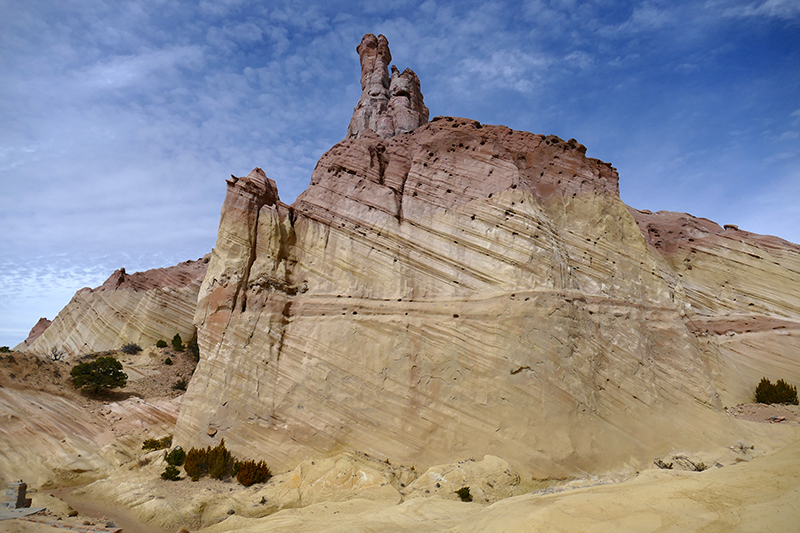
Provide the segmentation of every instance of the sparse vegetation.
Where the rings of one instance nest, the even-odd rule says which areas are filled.
[[[186,391],[188,385],[188,381],[184,378],[181,378],[172,385],[172,390],[181,391]]]
[[[184,471],[194,482],[207,475],[215,479],[223,479],[233,476],[244,486],[265,482],[272,476],[267,464],[263,461],[256,462],[252,460],[241,462],[237,461],[227,449],[223,439],[217,447],[201,449],[192,448],[186,455],[184,465]]]
[[[179,333],[176,333],[172,340],[172,345],[174,351],[179,352],[185,351],[184,350],[183,342]]]
[[[176,466],[180,466],[184,464],[186,453],[180,446],[178,446],[170,452],[165,454],[165,460],[169,465]]]
[[[7,346],[1,346],[0,349],[0,353],[10,353],[12,350]]]
[[[62,360],[66,353],[65,351],[54,346],[53,346],[50,351],[47,355],[48,359],[52,361],[58,361]]]
[[[165,470],[161,475],[162,479],[167,480],[173,481],[177,481],[180,479],[180,475],[179,471],[177,467],[172,465],[168,465]]]
[[[134,355],[140,353],[143,349],[137,344],[129,342],[123,345],[120,350],[122,352],[129,355]]]
[[[463,502],[469,502],[473,501],[473,499],[470,493],[470,490],[468,486],[465,486],[456,491],[455,492]]]
[[[127,375],[123,372],[121,363],[113,357],[100,357],[91,362],[80,363],[73,367],[71,371],[72,382],[75,388],[79,388],[86,392],[93,394],[97,394],[101,391],[107,391],[114,388],[126,386],[127,380]]]
[[[154,450],[165,449],[170,447],[172,442],[172,435],[168,435],[160,439],[146,439],[143,443],[142,450],[147,450],[149,451]]]
[[[266,463],[262,460],[257,463],[252,460],[236,463],[235,467],[236,473],[236,478],[243,486],[248,487],[254,484],[268,481],[271,476],[270,470]]]
[[[209,476],[215,479],[221,480],[230,476],[233,472],[235,462],[231,453],[225,447],[224,438],[216,448],[209,449],[208,456]]]
[[[185,458],[184,467],[185,473],[193,479],[191,480],[196,480],[208,474],[208,450],[211,448],[191,448]]]
[[[755,399],[757,403],[771,404],[780,403],[798,405],[798,401],[797,388],[781,379],[779,379],[774,385],[765,377],[761,379],[755,390]]]
[[[167,342],[163,340],[158,340],[156,343],[156,347],[159,348],[163,348],[167,347]]]
[[[164,364],[167,365],[172,365],[173,363],[172,359],[169,357],[168,357],[164,360]]]

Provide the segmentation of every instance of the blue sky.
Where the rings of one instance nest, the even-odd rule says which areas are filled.
[[[283,201],[290,202],[305,189],[319,155],[343,138],[360,92],[356,46],[365,32],[386,34],[396,66],[417,71],[431,116],[450,115],[581,141],[592,155],[618,167],[623,201],[640,209],[683,211],[800,243],[800,3],[796,0],[729,0],[622,2],[614,0],[446,1],[255,1],[88,0],[72,1],[0,0],[0,195],[0,345],[18,344],[41,315],[52,319],[80,287],[100,285],[114,269],[124,266],[129,272],[168,265],[205,255],[213,246],[227,177],[261,167],[277,182]]]

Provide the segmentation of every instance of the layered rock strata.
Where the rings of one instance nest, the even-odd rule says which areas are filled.
[[[145,346],[150,345],[161,339],[169,340],[178,332],[186,341],[194,335],[193,317],[196,309],[197,295],[208,265],[208,258],[195,261],[187,261],[174,266],[129,274],[123,268],[116,271],[99,287],[93,289],[85,288],[78,291],[69,303],[39,335],[18,345],[15,350],[46,355],[54,348],[70,355],[75,355],[120,348],[125,342],[133,342]]]
[[[360,138],[368,129],[384,138],[389,138],[402,133],[410,132],[428,121],[429,111],[424,104],[418,76],[410,69],[405,69],[402,73],[392,64],[390,76],[388,68],[392,58],[386,37],[381,35],[366,34],[356,49],[360,57],[362,94],[356,107],[348,129],[347,138]]]
[[[750,399],[754,386],[763,376],[773,380],[784,379],[792,383],[800,383],[800,263],[800,246],[776,237],[760,235],[740,230],[731,224],[722,227],[711,221],[682,213],[662,211],[655,213],[630,209],[650,245],[665,258],[685,294],[682,311],[688,329],[696,336],[699,347],[710,357],[718,358],[725,363],[718,368],[715,383],[725,406],[730,406]]]
[[[260,170],[229,182],[217,243],[200,293],[196,318],[202,358],[184,401],[175,436],[185,445],[209,445],[222,438],[242,456],[264,457],[277,468],[291,467],[305,457],[356,449],[408,464],[430,465],[493,454],[537,477],[572,475],[615,467],[632,458],[648,462],[660,451],[730,442],[737,431],[723,414],[722,392],[731,398],[742,391],[724,388],[738,368],[707,343],[686,313],[702,295],[640,229],[635,218],[619,198],[617,173],[610,165],[587,157],[580,143],[450,117],[438,118],[408,134],[385,139],[372,132],[337,144],[319,160],[309,187],[291,207],[279,202],[274,185]],[[790,273],[799,257],[787,247],[774,257],[776,268]],[[793,299],[774,302],[792,322],[800,313]]]

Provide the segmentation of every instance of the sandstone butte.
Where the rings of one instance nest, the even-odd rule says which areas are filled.
[[[800,247],[777,238],[755,235],[678,213],[636,211],[621,202],[616,169],[588,156],[580,143],[452,117],[426,118],[427,110],[415,90],[399,93],[405,104],[386,105],[386,90],[394,86],[385,71],[390,56],[385,38],[366,35],[359,46],[364,90],[345,139],[320,157],[307,190],[290,206],[280,201],[275,183],[259,169],[228,181],[217,241],[199,295],[195,320],[202,359],[182,404],[175,435],[188,446],[210,445],[222,438],[243,456],[263,457],[278,468],[289,468],[305,458],[358,449],[392,461],[427,466],[465,457],[499,456],[534,477],[564,477],[605,470],[676,448],[728,442],[736,432],[722,408],[747,400],[761,376],[800,382],[797,329],[800,324]],[[421,125],[408,132],[380,126],[391,109],[415,110]]]
[[[115,271],[101,287],[80,289],[51,323],[43,318],[35,325],[27,339],[15,347],[15,350],[46,355],[54,348],[72,356],[117,349],[127,342],[148,346],[161,339],[169,340],[178,332],[185,341],[191,339],[194,334],[193,318],[199,289],[207,268],[208,258],[202,258],[196,261],[187,261],[174,266],[129,274],[123,268]]]
[[[275,183],[260,169],[228,180],[218,236],[199,290],[189,282],[168,328],[184,327],[187,309],[192,311],[202,357],[182,401],[174,439],[185,448],[225,443],[240,457],[266,459],[274,471],[309,473],[308,458],[335,457],[358,450],[382,461],[425,468],[473,458],[509,466],[526,480],[569,479],[627,468],[639,470],[668,452],[726,447],[763,431],[728,417],[725,407],[748,401],[761,376],[800,383],[800,246],[775,237],[757,235],[681,213],[638,211],[620,200],[617,172],[610,164],[588,157],[582,144],[454,117],[428,118],[416,73],[387,68],[392,58],[385,37],[366,35],[358,47],[363,92],[345,138],[320,158],[307,189],[291,206],[281,202]],[[157,285],[128,295],[122,285],[81,292],[26,350],[60,343],[71,350],[164,338],[161,314],[153,310]],[[569,515],[567,507],[588,509],[580,497],[559,499],[544,509],[528,496],[469,519],[455,529],[490,530],[487,524],[508,511],[519,521]],[[649,477],[633,488],[611,489],[593,505],[608,507],[651,487]],[[279,527],[319,526],[311,512],[284,515]],[[451,507],[427,511],[420,499],[398,506],[424,516],[452,515]],[[350,512],[358,523],[379,519],[361,499]],[[768,464],[780,471],[797,458],[796,446]],[[724,499],[732,473],[707,478]],[[701,489],[681,479],[672,482],[673,495]],[[435,472],[413,483],[432,491]],[[755,498],[751,515],[763,516],[762,499]],[[611,522],[624,529],[622,513]],[[233,522],[213,530],[231,530]]]

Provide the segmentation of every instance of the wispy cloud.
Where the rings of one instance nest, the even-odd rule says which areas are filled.
[[[738,5],[726,7],[723,12],[724,16],[733,17],[764,17],[788,20],[796,19],[800,18],[800,4],[795,0],[766,0],[758,2],[749,2],[742,5]]]

